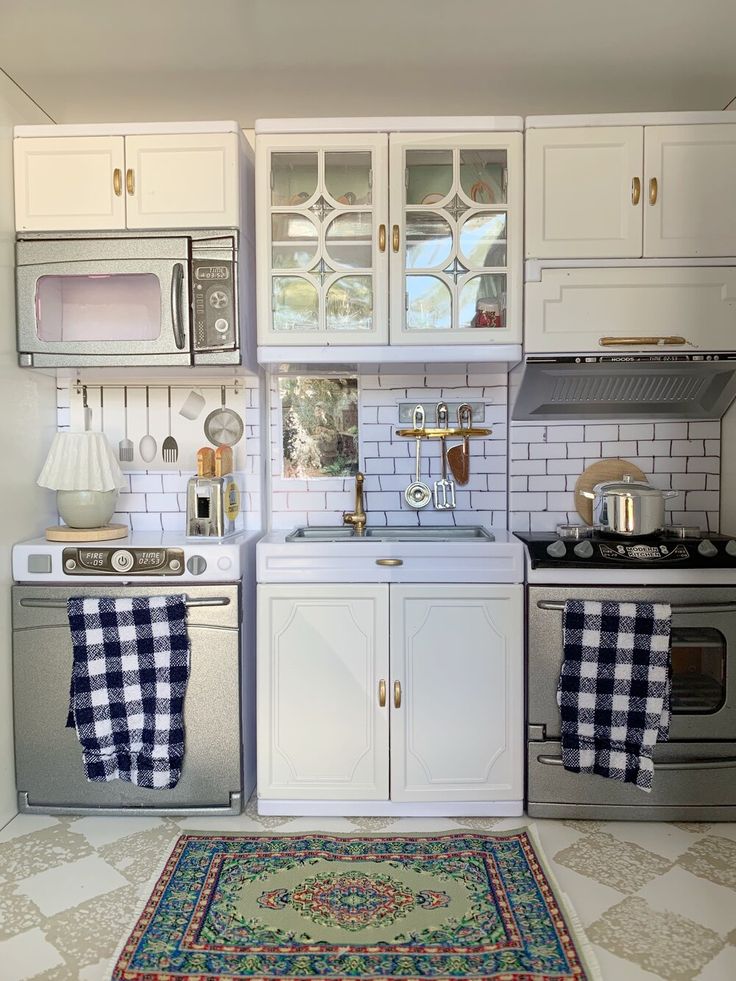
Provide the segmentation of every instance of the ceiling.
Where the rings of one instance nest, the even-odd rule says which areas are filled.
[[[0,67],[57,122],[233,119],[250,128],[257,117],[358,115],[495,114],[722,109],[736,96],[736,4],[731,0],[415,0],[131,0],[115,4],[101,0],[1,0]]]

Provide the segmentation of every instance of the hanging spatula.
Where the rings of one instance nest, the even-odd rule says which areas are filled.
[[[123,439],[119,441],[118,452],[120,462],[132,462],[134,457],[134,444],[128,437],[128,411],[127,386],[124,386],[124,430],[125,434]]]
[[[465,436],[462,443],[452,447],[447,452],[447,461],[458,485],[464,485],[468,483],[470,474],[469,463],[469,438]],[[459,428],[470,429],[472,425],[472,409],[470,405],[464,403],[459,406],[457,411]]]

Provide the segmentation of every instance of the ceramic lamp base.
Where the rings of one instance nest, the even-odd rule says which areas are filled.
[[[57,509],[63,521],[72,528],[98,528],[107,524],[113,515],[118,496],[118,490],[114,489],[109,491],[71,490],[57,490]]]

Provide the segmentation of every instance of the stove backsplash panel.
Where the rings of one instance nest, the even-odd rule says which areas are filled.
[[[657,488],[678,490],[680,494],[665,503],[671,522],[693,524],[714,532],[719,531],[720,477],[720,421],[668,421],[647,424],[573,423],[540,425],[512,422],[510,430],[509,493],[510,506],[509,528],[521,531],[551,531],[559,522],[583,523],[575,508],[574,489],[578,477],[587,466],[601,459],[622,458],[637,465]]]

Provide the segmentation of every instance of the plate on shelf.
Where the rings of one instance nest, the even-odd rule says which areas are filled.
[[[437,203],[443,200],[447,196],[444,194],[436,192],[432,192],[424,196],[421,201],[421,205],[432,205]]]
[[[298,205],[302,204],[308,200],[310,196],[308,192],[302,191],[291,196],[289,200],[289,205]]]

